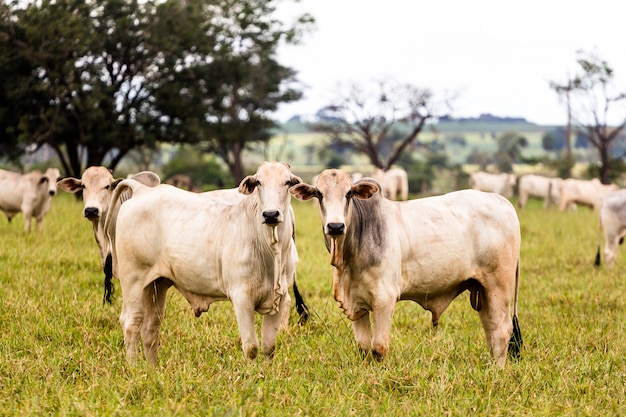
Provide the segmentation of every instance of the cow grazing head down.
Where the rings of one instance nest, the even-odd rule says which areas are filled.
[[[275,226],[283,222],[285,212],[288,208],[290,200],[289,188],[302,182],[301,178],[291,173],[289,165],[281,162],[263,162],[258,168],[257,172],[253,175],[248,176],[243,179],[239,186],[239,192],[246,195],[256,192],[260,208],[261,215],[260,222],[270,226]]]
[[[302,201],[307,201],[314,197],[318,199],[320,206],[320,212],[325,235],[333,239],[346,234],[346,215],[351,199],[355,198],[364,200],[372,197],[381,190],[379,185],[372,179],[365,178],[353,184],[351,178],[346,172],[334,169],[330,169],[322,172],[317,179],[316,186],[302,183],[293,187],[289,190],[293,196]]]

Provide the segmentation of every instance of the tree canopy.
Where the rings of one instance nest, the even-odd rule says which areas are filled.
[[[395,163],[415,140],[428,121],[444,115],[439,113],[431,91],[412,85],[384,81],[376,83],[374,92],[369,91],[365,85],[352,84],[340,86],[334,102],[318,111],[318,121],[312,125],[314,130],[328,134],[334,143],[348,148],[367,156],[374,167],[387,170]]]
[[[243,177],[241,153],[249,142],[269,139],[269,131],[274,125],[269,115],[279,103],[298,99],[301,93],[294,87],[295,72],[276,61],[276,50],[282,42],[298,42],[314,20],[304,14],[288,25],[274,18],[277,0],[201,0],[197,1],[81,0],[43,0],[25,4],[16,1],[1,6],[0,39],[0,73],[7,100],[0,103],[0,129],[13,141],[1,149],[4,156],[15,157],[19,152],[18,146],[49,144],[56,152],[66,173],[78,176],[87,166],[103,164],[105,158],[113,169],[128,152],[139,147],[154,147],[158,142],[200,144],[225,160],[236,180]]]
[[[559,95],[566,95],[568,110],[571,114],[571,118],[577,132],[583,136],[598,151],[600,162],[599,176],[601,181],[606,184],[610,181],[611,157],[611,147],[626,126],[626,112],[623,106],[619,106],[626,100],[626,90],[619,91],[614,84],[614,73],[608,63],[592,52],[579,51],[577,61],[580,67],[580,72],[563,86],[555,83],[550,84]],[[609,125],[616,116],[618,121],[613,125]]]

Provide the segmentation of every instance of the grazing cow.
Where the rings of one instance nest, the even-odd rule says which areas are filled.
[[[385,197],[391,200],[397,200],[398,198],[403,201],[408,200],[408,176],[405,170],[398,168],[393,168],[386,171],[376,168],[372,176],[376,180],[382,185],[382,192]]]
[[[486,192],[492,192],[497,193],[507,198],[511,198],[513,195],[513,188],[516,183],[516,175],[506,173],[494,174],[480,171],[470,174],[470,188]]]
[[[589,180],[580,180],[569,178],[562,181],[560,187],[559,210],[562,211],[571,204],[577,203],[589,206],[594,210],[598,210],[604,197],[609,193],[620,189],[616,184],[611,184],[607,185],[603,184],[596,178]]]
[[[43,217],[50,211],[52,196],[56,195],[57,185],[57,181],[61,179],[60,171],[56,168],[48,168],[44,174],[36,170],[26,174],[22,174],[4,170],[0,170],[0,210],[4,212],[10,222],[17,213],[22,212],[24,217],[24,231],[30,232],[33,220],[36,219],[38,230],[41,231],[43,227]]]
[[[604,231],[605,245],[604,250],[605,262],[607,266],[612,267],[614,263],[617,252],[618,246],[623,243],[624,237],[626,234],[626,189],[620,189],[607,194],[603,200],[599,212],[599,224],[598,245],[595,263],[596,266],[600,266],[601,262],[600,250],[601,250],[602,231]]]
[[[167,185],[148,188],[132,180],[123,180],[114,191],[112,204],[116,204],[120,193],[129,188],[133,189],[133,196],[121,206],[117,218],[117,231],[111,242],[114,261],[117,265],[123,300],[120,322],[123,329],[127,360],[136,361],[139,334],[142,340],[146,357],[150,364],[156,363],[159,342],[159,329],[164,316],[167,291],[172,285],[186,298],[197,316],[207,311],[212,302],[230,299],[234,308],[244,355],[251,359],[257,357],[259,345],[254,323],[254,311],[263,315],[262,334],[262,351],[268,357],[273,356],[278,330],[288,317],[290,300],[288,288],[294,276],[298,256],[293,238],[289,188],[302,180],[292,174],[287,163],[265,162],[260,165],[256,174],[243,178],[238,191],[249,196],[234,204],[211,199]],[[107,216],[106,229],[111,225]]]
[[[558,204],[560,195],[560,185],[563,180],[559,178],[553,178],[540,175],[530,174],[520,176],[518,187],[518,193],[519,197],[518,202],[518,206],[521,210],[525,207],[529,197],[539,198],[544,199],[544,208],[548,208],[551,203]]]
[[[69,177],[58,182],[58,187],[67,192],[74,193],[81,191],[84,204],[83,213],[84,217],[92,222],[94,236],[100,252],[102,265],[105,273],[105,287],[104,300],[110,303],[113,289],[110,279],[110,275],[114,274],[113,267],[109,258],[107,261],[108,243],[108,238],[104,228],[105,220],[110,207],[110,202],[115,186],[123,179],[114,179],[111,170],[103,166],[91,166],[84,171],[80,179]],[[156,173],[149,171],[143,171],[133,175],[135,180],[152,187],[160,184],[160,178]],[[119,208],[119,204],[113,208],[113,216],[115,216]],[[122,201],[131,197],[128,191],[122,198]],[[110,233],[115,235],[115,229]]]
[[[305,201],[316,197],[319,202],[326,246],[330,253],[330,262],[333,267],[333,294],[340,307],[351,321],[358,346],[364,353],[371,352],[375,358],[381,359],[388,353],[392,316],[398,300],[412,300],[431,312],[434,326],[453,299],[466,290],[470,291],[471,305],[479,314],[490,350],[498,366],[504,367],[508,353],[518,357],[522,342],[517,316],[520,250],[520,227],[515,209],[509,201],[499,195],[471,190],[463,190],[440,196],[402,202],[393,202],[380,196],[380,187],[374,179],[364,179],[353,185],[347,172],[327,169],[320,176],[316,186],[300,183],[289,190],[299,200]],[[373,339],[371,334],[370,311],[373,317]],[[513,316],[508,315],[513,301]]]

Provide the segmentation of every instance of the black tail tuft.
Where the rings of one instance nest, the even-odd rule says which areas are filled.
[[[513,324],[513,331],[509,343],[508,352],[511,357],[516,359],[520,358],[521,349],[523,345],[523,341],[521,331],[519,325],[517,316],[513,316],[512,320]]]
[[[109,253],[106,258],[105,263],[103,270],[105,275],[104,282],[104,289],[103,304],[112,304],[112,297],[114,290],[112,279],[113,275],[112,274],[112,255]]]
[[[601,264],[600,246],[601,245],[598,245],[597,253],[595,259],[594,265],[597,267],[599,267]]]
[[[309,310],[304,302],[302,297],[297,287],[295,280],[294,279],[293,287],[296,304],[296,309],[299,315],[299,324],[304,325],[308,321],[309,317]]]

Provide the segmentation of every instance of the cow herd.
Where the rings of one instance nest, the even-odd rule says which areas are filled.
[[[557,205],[559,211],[575,210],[578,204],[587,206],[599,213],[598,229],[598,243],[595,263],[598,267],[601,263],[601,254],[602,239],[604,236],[604,252],[606,266],[613,266],[618,246],[626,235],[626,191],[615,184],[603,184],[596,178],[589,180],[583,180],[570,178],[564,179],[531,174],[522,175],[517,182],[514,174],[495,174],[483,172],[477,172],[470,175],[470,185],[473,189],[501,194],[510,197],[516,184],[518,189],[518,208],[523,209],[526,205],[529,197],[544,199],[544,209],[551,204]]]
[[[337,168],[325,170],[308,185],[291,172],[289,165],[279,162],[262,162],[255,173],[244,178],[237,188],[200,193],[161,183],[159,176],[147,170],[124,179],[115,179],[108,168],[95,166],[86,169],[81,178],[62,178],[56,168],[24,175],[0,170],[0,209],[10,218],[22,211],[27,232],[34,217],[40,227],[57,187],[69,193],[82,192],[83,216],[91,222],[105,275],[104,300],[111,302],[114,277],[120,282],[122,301],[121,321],[127,360],[137,361],[140,341],[148,363],[157,363],[160,325],[165,313],[167,291],[174,286],[189,303],[196,316],[203,314],[214,301],[229,300],[233,306],[244,356],[253,359],[261,352],[267,357],[273,356],[279,330],[287,324],[291,302],[288,289],[292,286],[301,325],[308,319],[309,311],[295,283],[298,258],[295,239],[296,220],[290,197],[303,201],[316,200],[322,223],[322,240],[328,251],[332,271],[333,297],[350,321],[359,351],[380,360],[388,353],[393,313],[398,300],[413,300],[431,313],[433,327],[437,325],[442,314],[456,297],[469,290],[471,307],[478,313],[494,363],[503,368],[508,356],[519,357],[522,342],[517,310],[519,286],[521,234],[516,209],[509,200],[517,181],[511,174],[472,173],[471,188],[442,195],[405,201],[407,197],[406,177],[395,173],[386,178],[382,173],[358,179]],[[601,228],[605,236],[605,263],[613,265],[618,244],[626,233],[626,191],[599,182],[525,175],[517,182],[519,209],[523,209],[529,198],[541,198],[563,210],[583,203],[598,210]],[[261,344],[255,329],[255,312],[262,315]]]

